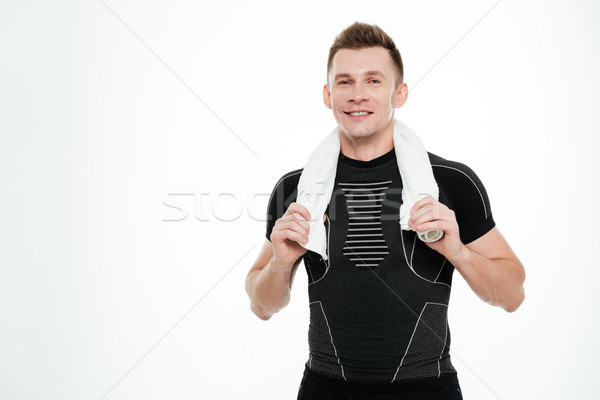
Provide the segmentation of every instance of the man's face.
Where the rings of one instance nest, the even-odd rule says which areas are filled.
[[[371,47],[359,49],[343,49],[337,52],[334,57],[328,80],[328,84],[324,86],[324,101],[327,107],[331,109],[340,128],[350,139],[354,140],[378,134],[385,131],[393,131],[393,123],[394,109],[404,104],[408,93],[407,85],[403,83],[396,90],[395,83],[395,70],[393,61],[387,50],[382,47]]]

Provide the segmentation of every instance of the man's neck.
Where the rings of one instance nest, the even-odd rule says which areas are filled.
[[[342,154],[347,157],[352,159],[364,161],[369,161],[385,154],[394,148],[393,137],[393,122],[389,129],[383,130],[367,137],[360,137],[356,139],[351,138],[342,132],[340,132],[340,145]]]

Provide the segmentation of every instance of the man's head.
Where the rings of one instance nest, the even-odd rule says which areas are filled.
[[[332,110],[339,127],[345,134],[348,140],[354,143],[358,140],[369,139],[365,143],[385,137],[390,141],[393,130],[394,109],[402,106],[406,100],[408,93],[407,85],[403,82],[403,68],[400,54],[391,38],[377,26],[356,22],[338,35],[330,50],[328,64],[328,83],[324,85],[323,96],[325,105]]]
[[[342,49],[358,49],[381,46],[388,51],[395,68],[395,85],[396,87],[403,82],[403,63],[400,53],[391,37],[376,25],[372,25],[356,22],[348,27],[337,36],[329,51],[327,67],[327,82],[331,83],[330,73],[332,68],[335,55]]]

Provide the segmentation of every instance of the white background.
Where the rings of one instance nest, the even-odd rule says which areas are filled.
[[[337,33],[356,20],[377,24],[394,38],[402,54],[410,97],[396,115],[417,132],[430,152],[470,165],[486,186],[496,224],[527,269],[526,300],[517,313],[510,314],[481,302],[456,273],[449,318],[453,348],[452,356],[466,399],[594,398],[599,351],[598,273],[598,190],[600,31],[597,1],[474,1],[316,2],[68,1],[2,1],[0,8],[0,178],[0,399],[295,399],[307,355],[308,307],[305,270],[299,269],[289,306],[266,323],[252,315],[244,288],[245,278],[265,238],[265,206],[275,183],[285,172],[302,167],[311,150],[334,126],[333,116],[321,101],[328,50]]]

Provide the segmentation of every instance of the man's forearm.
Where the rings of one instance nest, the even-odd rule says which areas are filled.
[[[273,257],[265,267],[250,274],[247,279],[246,288],[251,301],[251,309],[261,319],[266,320],[283,308],[289,303],[290,297],[290,290],[291,268],[284,267],[277,265]]]
[[[504,259],[489,259],[465,246],[464,247],[458,258],[454,260],[449,260],[455,267],[467,282],[473,291],[484,301],[490,304],[501,307],[511,313],[517,309],[524,299],[523,283],[525,278],[523,267],[517,263]]]

